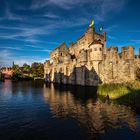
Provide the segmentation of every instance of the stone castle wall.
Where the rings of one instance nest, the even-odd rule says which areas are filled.
[[[140,71],[140,57],[135,55],[134,53],[134,49],[132,46],[124,47],[122,48],[122,52],[118,54],[118,49],[119,48],[115,47],[106,48],[106,33],[100,34],[95,32],[94,27],[89,27],[82,37],[81,37],[74,43],[70,43],[70,45],[68,49],[66,45],[64,42],[59,47],[52,51],[50,55],[50,60],[47,60],[44,64],[44,69],[45,73],[44,76],[47,82],[51,82],[67,84],[78,85],[82,85],[95,86],[99,84],[100,83],[116,83],[131,82],[137,79]]]

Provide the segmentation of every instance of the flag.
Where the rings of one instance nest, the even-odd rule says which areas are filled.
[[[91,24],[88,26],[91,27],[94,25],[94,20],[92,20]]]
[[[99,29],[100,32],[103,32],[103,27],[102,25]]]

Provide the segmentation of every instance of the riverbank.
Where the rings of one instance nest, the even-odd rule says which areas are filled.
[[[140,81],[136,81],[132,83],[116,84],[109,84],[99,85],[97,91],[99,97],[104,98],[109,98],[111,101],[116,102],[120,104],[124,104],[130,106],[134,108],[140,108]]]
[[[11,78],[11,80],[16,81],[24,81],[25,79],[25,81],[38,80],[43,80],[44,82],[44,78],[40,77],[36,77],[25,75],[24,76],[14,77]]]

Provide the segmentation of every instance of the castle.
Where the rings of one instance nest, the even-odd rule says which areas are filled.
[[[134,47],[132,46],[123,47],[121,53],[118,52],[118,47],[113,47],[107,48],[106,45],[106,34],[105,32],[101,33],[97,33],[95,30],[94,24],[93,26],[89,26],[86,32],[74,43],[70,43],[69,47],[67,47],[65,43],[63,43],[58,47],[51,52],[50,55],[50,60],[47,60],[44,64],[44,78],[45,78],[47,82],[61,83],[66,84],[89,86],[96,86],[101,83],[122,83],[135,81],[139,77],[140,59],[140,55],[135,55],[134,52]]]

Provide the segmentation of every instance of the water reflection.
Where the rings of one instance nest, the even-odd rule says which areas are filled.
[[[0,85],[1,91],[4,95],[5,94],[10,91],[11,91],[12,85],[11,81],[9,80],[5,80],[5,82],[0,82]]]
[[[90,133],[94,134],[98,134],[107,132],[110,128],[121,128],[126,126],[130,128],[131,130],[135,130],[136,128],[136,117],[134,113],[129,107],[121,105],[118,105],[110,103],[100,101],[96,96],[96,90],[95,88],[90,90],[89,88],[75,87],[76,88],[61,87],[52,85],[48,85],[46,86],[48,87],[44,86],[44,97],[47,104],[49,104],[51,112],[53,113],[54,117],[63,118],[65,119],[70,118],[76,119],[82,127],[86,127],[89,131]]]
[[[104,140],[115,139],[113,140],[121,139],[125,139],[129,140],[133,139],[138,140],[140,136],[140,121],[139,114],[135,115],[133,111],[129,108],[125,106],[115,105],[114,104],[100,101],[96,95],[97,89],[92,87],[64,86],[48,85],[47,87],[42,81],[22,81],[12,82],[7,79],[4,83],[0,83],[0,139],[12,140],[17,140],[21,139],[23,140],[32,139],[37,140],[44,139],[49,139],[53,140],[60,139],[68,139],[66,140],[78,139],[82,140],[89,139],[100,139]],[[133,132],[136,128],[136,122],[137,124],[137,131]]]
[[[32,90],[39,90],[43,88],[44,82],[43,81],[37,82],[39,81],[24,81],[20,82],[16,81],[17,82],[11,82],[12,84],[11,83],[12,87],[11,90],[13,95],[15,95],[19,93],[20,92],[23,94],[27,95],[27,94],[31,92],[32,94]]]

